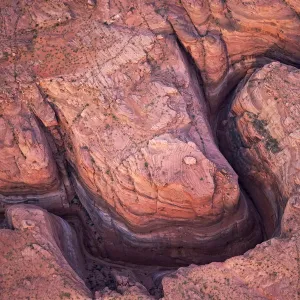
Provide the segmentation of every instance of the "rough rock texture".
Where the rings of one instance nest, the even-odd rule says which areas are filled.
[[[36,131],[42,130],[44,140],[35,142],[28,151],[34,151],[37,144],[43,155],[40,163],[36,154],[33,158],[20,150],[17,166],[23,160],[28,163],[37,158],[37,169],[44,168],[45,176],[30,175],[31,180],[38,180],[39,186],[57,193],[56,201],[60,203],[72,197],[62,157],[67,158],[75,190],[103,237],[101,252],[113,259],[143,261],[146,252],[150,263],[181,264],[187,262],[203,263],[239,254],[261,241],[261,232],[258,225],[258,219],[249,201],[239,188],[237,176],[216,146],[214,134],[209,125],[208,108],[199,83],[199,79],[186,54],[178,44],[174,34],[175,25],[169,20],[173,4],[161,3],[122,3],[122,9],[116,3],[87,3],[50,1],[44,5],[23,1],[18,2],[2,3],[2,51],[1,77],[6,97],[2,102],[5,107],[10,101],[31,111],[32,119],[37,119]],[[32,182],[25,183],[17,195],[38,193]],[[21,150],[17,137],[3,156],[11,155],[11,146]],[[20,132],[33,131],[32,126],[28,126]],[[19,182],[13,174],[9,174],[12,182]],[[8,200],[3,189],[4,201],[11,202],[17,199]],[[11,130],[18,131],[12,123]],[[13,155],[11,165],[17,157]],[[46,191],[42,190],[40,194],[45,195]],[[25,169],[31,172],[31,166]]]
[[[16,299],[80,299],[84,300],[91,299],[91,294],[80,277],[84,273],[83,259],[77,240],[76,234],[67,222],[56,216],[50,214],[40,208],[30,205],[16,205],[11,207],[6,211],[10,229],[0,229],[0,288],[1,294],[0,298],[4,300]]]
[[[199,1],[191,0],[182,0],[180,5],[174,1],[168,1],[174,4],[168,7],[168,18],[181,42],[193,58],[201,73],[207,98],[210,104],[211,109],[215,113],[226,95],[245,75],[249,69],[262,65],[273,59],[293,63],[299,63],[300,55],[300,35],[299,2],[295,1],[275,0],[244,1],[236,0],[203,0]]]
[[[79,249],[74,233],[65,221],[34,206],[15,205],[6,212],[10,225],[13,229],[0,229],[1,252],[0,261],[2,266],[0,274],[1,299],[24,299],[28,297],[35,299],[93,299],[82,281],[75,272],[75,269],[82,277],[81,253],[73,250]],[[226,299],[230,298],[235,299],[296,299],[299,291],[300,201],[299,195],[290,198],[286,206],[281,225],[282,230],[280,238],[274,238],[257,246],[242,256],[232,258],[223,263],[213,263],[200,267],[193,265],[187,268],[181,268],[163,279],[164,299]],[[114,276],[117,288],[115,292],[107,288],[95,293],[95,299],[156,299],[128,272],[115,272]],[[50,279],[52,284],[48,285]]]
[[[264,221],[267,234],[271,235],[279,222],[287,200],[300,191],[300,167],[299,163],[300,147],[300,127],[299,123],[300,113],[300,71],[296,68],[278,63],[272,63],[253,73],[246,82],[242,83],[240,87],[235,94],[226,120],[221,122],[223,139],[221,144],[227,157],[239,174],[247,190],[251,195]]]
[[[150,300],[156,299],[150,295],[145,287],[137,281],[137,279],[131,274],[127,272],[121,272],[114,274],[116,285],[116,291],[109,290],[111,289],[106,288],[101,291],[95,293],[95,300],[105,300],[122,299],[127,300],[125,299],[132,300]]]
[[[287,200],[299,196],[299,71],[295,68],[300,65],[300,6],[297,0],[196,0],[133,1],[97,0],[0,0],[0,212],[8,208],[8,217],[15,212],[21,215],[14,222],[22,227],[28,211],[24,208],[10,206],[19,203],[34,203],[62,215],[79,199],[89,215],[96,241],[89,241],[91,235],[78,231],[85,239],[78,248],[92,248],[92,254],[101,259],[144,264],[174,265],[201,264],[223,260],[251,249],[264,238],[278,234],[280,222]],[[61,291],[61,280],[54,293],[78,293],[84,298],[89,292],[71,268],[81,270],[65,252],[66,245],[60,233],[71,239],[70,245],[76,242],[71,229],[61,220],[35,209],[45,224],[48,235],[36,237],[35,229],[43,225],[35,225],[31,228],[12,232],[21,247],[25,247],[28,239],[41,239],[53,261],[63,261],[61,269],[72,282],[70,291]],[[250,252],[254,259],[240,258],[251,276],[249,286],[241,285],[244,295],[251,297],[293,297],[296,287],[287,291],[280,280],[281,292],[274,286],[268,290],[256,276],[262,275],[262,280],[276,281],[278,271],[273,270],[272,280],[258,268],[251,269],[252,262],[288,249],[273,260],[274,269],[294,251],[297,235],[286,239],[272,240]],[[143,298],[151,297],[139,280],[120,273],[114,275],[115,289],[99,291],[95,297],[109,299],[116,297]],[[233,280],[233,285],[239,285],[238,276],[244,276],[242,269],[237,277],[229,271],[230,279],[214,274],[215,267],[227,273],[227,263],[184,269],[177,274],[195,272],[191,277],[207,276],[208,280]],[[165,279],[165,298],[196,297],[191,294],[182,295],[178,277]],[[3,277],[8,283],[4,295],[16,292],[8,274]],[[281,278],[294,280],[294,271],[289,269]],[[46,267],[42,276],[44,285],[51,268]],[[214,286],[210,283],[210,292],[198,297],[212,297]],[[182,291],[186,293],[197,293],[198,286]],[[226,290],[226,294],[241,298],[235,291]],[[47,223],[63,226],[59,232]],[[4,229],[5,238],[10,242],[8,231]],[[39,264],[31,265],[27,268],[37,268]],[[260,284],[258,290],[250,284]],[[281,225],[286,227],[288,217]]]
[[[0,198],[1,204],[5,204],[23,202],[40,202],[40,204],[48,208],[55,207],[62,207],[64,202],[67,203],[65,188],[59,179],[58,170],[44,132],[39,124],[37,117],[40,114],[44,114],[45,120],[50,125],[57,125],[54,113],[44,102],[38,89],[34,84],[30,86],[19,86],[12,82],[8,83],[9,78],[2,74],[0,93],[0,166]],[[47,119],[47,111],[51,117],[51,119]]]
[[[300,244],[300,200],[299,196],[293,196],[288,202],[282,221],[282,230],[281,237],[272,239],[263,243],[248,251],[242,256],[235,257],[227,260],[223,263],[213,263],[199,267],[192,265],[187,268],[181,268],[173,274],[163,278],[164,300],[175,299],[216,299],[220,300],[231,299],[287,299],[291,300],[299,298],[300,290],[299,280],[300,270],[300,258],[299,254]]]

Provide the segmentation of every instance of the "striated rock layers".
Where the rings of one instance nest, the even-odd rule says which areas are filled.
[[[281,224],[281,233],[280,237],[274,238],[262,243],[243,255],[231,258],[222,263],[213,263],[203,266],[192,265],[188,267],[180,268],[175,272],[164,277],[162,283],[164,294],[163,300],[208,299],[216,299],[220,300],[235,299],[251,299],[260,300],[283,299],[293,300],[298,299],[300,290],[299,279],[299,274],[300,270],[299,259],[300,238],[299,234],[300,218],[300,200],[299,195],[290,198],[287,203]],[[96,299],[138,299],[153,300],[155,298],[146,293],[144,289],[138,284],[128,286],[122,290],[119,286],[118,291],[103,290],[101,293],[96,293]],[[124,284],[129,281],[123,280]]]
[[[115,259],[121,259],[125,256],[139,258],[139,253],[135,251],[136,246],[144,248],[150,261],[155,260],[163,263],[168,258],[161,256],[165,253],[174,261],[186,257],[204,261],[215,259],[221,254],[225,257],[229,251],[237,251],[255,244],[260,238],[260,232],[256,225],[256,216],[240,191],[235,173],[216,147],[206,116],[206,107],[195,77],[173,38],[168,36],[158,40],[150,32],[140,33],[136,39],[135,33],[123,31],[121,36],[118,31],[93,23],[93,33],[98,32],[102,39],[84,43],[91,55],[95,55],[95,59],[88,60],[86,64],[68,74],[65,69],[63,79],[55,77],[40,78],[40,85],[48,97],[48,101],[54,104],[64,133],[69,139],[68,159],[74,170],[72,178],[77,194],[106,240],[112,240],[114,245],[103,245],[108,253],[115,253]],[[104,50],[111,55],[106,58],[98,47],[113,37],[112,48]],[[232,248],[237,236],[245,238]],[[152,61],[160,66],[153,70]],[[125,69],[127,73],[120,73],[120,68]],[[84,55],[84,47],[78,55]],[[152,247],[159,249],[152,253]],[[198,251],[202,256],[195,256]],[[114,45],[120,44],[120,49]]]
[[[37,299],[90,299],[91,293],[80,278],[84,278],[82,250],[89,261],[84,268],[94,270],[90,252],[107,267],[114,261],[151,265],[178,266],[190,263],[203,264],[242,254],[267,237],[280,236],[258,246],[243,256],[201,267],[191,266],[163,279],[165,299],[225,299],[229,297],[256,299],[293,299],[299,292],[298,236],[300,169],[299,149],[300,133],[299,123],[300,73],[297,67],[300,61],[300,6],[297,0],[262,0],[248,1],[226,0],[104,1],[46,0],[1,0],[0,5],[0,212],[6,211],[11,229],[0,230],[1,252],[1,293],[8,299],[30,297],[35,290]],[[128,298],[152,299],[141,282],[123,274],[123,270],[114,274],[116,291],[105,289],[96,293],[94,299]],[[75,205],[84,214],[81,203],[87,212],[88,227],[77,231],[85,240],[79,246],[73,229],[63,220],[37,207],[16,205],[20,203],[34,203],[66,217],[69,205]],[[111,275],[106,269],[101,276],[109,280]],[[54,284],[54,288],[48,286],[49,277]]]
[[[193,58],[195,63],[201,72],[205,93],[211,107],[211,111],[215,114],[226,96],[246,74],[254,68],[259,67],[273,60],[278,60],[292,64],[299,64],[300,54],[300,32],[299,1],[273,0],[246,1],[234,0],[202,0],[198,1],[192,0],[182,0],[180,5],[174,0],[170,0],[167,5],[168,19],[181,42]]]
[[[255,203],[264,221],[266,231],[269,237],[279,224],[282,213],[288,198],[300,193],[300,168],[299,164],[300,146],[300,127],[299,123],[300,113],[300,71],[296,68],[278,63],[271,63],[253,73],[246,82],[239,87],[235,93],[230,107],[227,112],[227,117],[221,123],[220,130],[221,144],[227,157],[239,174],[244,184]]]
[[[69,226],[67,222],[56,216],[50,214],[38,207],[31,205],[16,205],[9,208],[6,213],[9,224],[9,228],[1,229],[0,232],[0,289],[1,293],[0,298],[4,300],[14,299],[18,300],[25,299],[81,299],[83,300],[92,299],[91,293],[85,285],[80,276],[83,276],[84,268],[84,262],[81,254],[76,235],[73,229]]]
[[[223,263],[213,263],[200,267],[193,265],[187,268],[181,268],[176,272],[168,276],[163,279],[164,297],[165,300],[174,299],[216,299],[220,300],[231,299],[255,299],[259,300],[276,299],[287,299],[291,300],[298,299],[300,290],[299,281],[299,258],[300,238],[299,234],[300,218],[300,200],[299,196],[295,196],[289,199],[282,221],[282,230],[281,237],[272,239],[257,246],[254,249],[247,252],[242,256],[238,256],[227,260]]]
[[[168,16],[164,14],[165,4],[130,4],[125,1],[121,10],[116,3],[92,5],[81,4],[70,1],[63,5],[58,1],[50,1],[44,5],[23,1],[18,2],[2,3],[2,37],[1,90],[3,94],[1,102],[3,129],[1,133],[3,143],[1,154],[5,163],[1,164],[3,184],[0,188],[4,203],[13,203],[33,200],[52,203],[54,209],[60,209],[72,196],[69,180],[71,176],[75,191],[91,217],[103,239],[99,246],[101,252],[111,259],[143,262],[147,255],[148,263],[171,264],[183,264],[187,262],[204,263],[225,258],[242,253],[262,240],[257,214],[238,185],[238,177],[216,146],[214,134],[209,125],[209,110],[199,84],[197,72],[191,67],[190,60],[178,44]],[[65,169],[68,161],[68,175]]]
[[[94,298],[78,275],[83,276],[84,271],[80,249],[74,232],[66,222],[60,218],[50,214],[39,208],[29,205],[16,205],[7,210],[7,216],[11,229],[0,229],[0,236],[1,253],[0,258],[1,265],[0,276],[1,299],[25,299],[29,297],[33,299],[95,299],[99,300],[110,299],[158,299],[149,294],[145,287],[130,277],[130,273],[116,273],[115,278],[117,289],[113,291],[108,288],[96,292]],[[229,259],[222,263],[213,263],[203,266],[191,265],[165,276],[162,282],[164,293],[163,299],[217,299],[224,300],[229,298],[236,299],[296,299],[299,292],[299,256],[300,238],[299,234],[300,218],[300,196],[293,196],[288,200],[281,224],[281,235],[257,246],[243,255]]]
[[[68,203],[66,193],[66,189],[60,179],[57,166],[47,140],[45,133],[42,129],[35,113],[44,114],[46,122],[50,124],[56,123],[54,112],[44,103],[42,98],[36,85],[26,86],[21,87],[4,74],[1,75],[0,100],[0,190],[0,208],[5,204],[24,202],[38,203],[45,207],[50,208],[62,207]],[[52,119],[47,119],[47,112]]]
[[[76,193],[91,218],[99,235],[98,252],[109,259],[142,262],[170,265],[218,261],[240,254],[263,240],[260,218],[248,197],[239,186],[237,175],[217,147],[216,128],[216,117],[221,105],[226,106],[225,97],[243,77],[249,78],[256,68],[277,59],[295,65],[300,57],[298,4],[294,1],[170,1],[71,1],[4,1],[0,3],[0,198],[2,208],[19,202],[34,203],[56,211],[63,211]],[[237,154],[237,160],[231,157],[238,146],[224,132],[221,139],[230,142],[226,155],[241,175],[246,187],[261,215],[268,235],[274,233],[287,198],[293,195],[289,187],[280,188],[280,194],[271,189],[275,196],[263,194],[256,188],[250,193],[250,184],[285,184],[285,178],[296,172],[297,168],[287,166],[287,155],[298,155],[294,150],[268,152],[292,143],[278,145],[272,132],[265,112],[254,127],[259,127],[255,143],[260,139],[262,152],[255,158],[256,152],[251,154],[252,164],[244,163],[244,154]],[[264,175],[252,179],[241,169],[245,164],[252,170],[261,166],[266,156],[275,154],[270,163],[278,162],[278,171],[269,166],[263,168]],[[261,113],[258,108],[249,109],[254,119]],[[272,127],[283,138],[283,129]],[[286,70],[293,81],[296,74]],[[224,126],[231,126],[231,118]]]

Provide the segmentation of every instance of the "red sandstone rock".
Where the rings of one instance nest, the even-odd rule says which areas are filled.
[[[278,224],[288,198],[299,193],[300,176],[298,159],[300,148],[300,129],[299,125],[300,109],[300,71],[296,68],[278,63],[272,63],[255,72],[239,90],[233,100],[228,118],[222,124],[224,138],[222,143],[228,158],[239,173],[261,214],[266,226],[267,234],[271,235]]]
[[[168,0],[168,18],[180,40],[186,49],[192,56],[196,64],[201,71],[201,75],[204,82],[204,88],[212,110],[215,113],[226,95],[246,73],[249,69],[265,63],[269,59],[280,59],[294,63],[298,62],[300,57],[299,46],[300,22],[298,14],[299,8],[297,1],[283,1],[279,0],[271,1],[265,0],[261,1],[207,0],[196,1],[190,0],[182,0],[180,5],[177,1]]]
[[[299,61],[300,7],[296,0],[254,1],[219,0],[145,1],[58,1],[2,0],[0,7],[0,209],[21,202],[33,202],[49,209],[62,211],[76,192],[91,218],[99,238],[96,248],[105,258],[148,264],[182,265],[188,262],[203,263],[222,260],[243,253],[262,240],[260,221],[264,224],[267,235],[280,232],[278,226],[288,198],[299,194],[298,135],[299,70],[275,62],[255,71],[275,59],[295,66]],[[177,278],[168,277],[164,282],[165,299],[173,299],[220,297],[269,299],[273,297],[291,299],[297,290],[294,268],[275,270],[281,261],[288,264],[289,253],[294,258],[298,235],[291,235],[297,227],[297,217],[286,217],[298,206],[288,205],[282,224],[283,232],[291,232],[288,238],[276,239],[249,252],[255,258],[235,258],[224,263],[179,270]],[[80,270],[66,249],[78,249],[72,231],[63,221],[38,210],[36,224],[26,230],[27,208],[9,208],[8,215],[22,230],[11,233],[22,249],[26,239],[35,243],[35,238],[45,244],[52,262],[63,261],[59,268],[69,281],[67,292],[61,285],[61,278],[57,277],[57,289],[47,292],[48,297],[90,297],[90,293],[72,269]],[[115,278],[119,289],[100,291],[95,297],[132,299],[141,297],[147,299],[152,297],[141,285],[122,275]],[[26,288],[13,291],[12,272],[20,267],[20,281],[29,276],[21,267],[29,262],[24,258],[17,259],[16,265],[5,258],[4,270],[10,268],[4,277],[5,297],[22,297]],[[220,152],[216,140],[217,117],[221,122],[219,127],[222,148],[246,188],[261,216],[260,220],[248,197],[239,186],[238,176]],[[41,285],[35,277],[33,288],[40,292],[37,298],[46,297],[42,290],[51,271],[42,261]],[[228,114],[226,97],[241,79]],[[55,223],[64,235],[72,239],[72,246],[66,244],[49,223]],[[46,219],[45,236],[34,233]],[[238,275],[227,270],[236,268],[231,262],[240,261],[244,267],[237,267]],[[207,280],[209,285],[202,288],[190,280]],[[10,231],[4,230],[3,235],[11,249]],[[273,273],[262,273],[261,260]],[[247,287],[239,278],[247,275]],[[294,289],[284,288],[292,282]],[[216,280],[221,285],[214,289]],[[38,267],[31,263],[28,268]]]
[[[241,253],[261,240],[256,214],[238,186],[237,176],[217,148],[214,136],[208,121],[208,110],[195,72],[191,67],[185,54],[180,48],[174,36],[168,34],[173,31],[161,6],[145,3],[132,6],[125,2],[121,12],[113,2],[109,6],[97,4],[91,16],[90,7],[71,2],[63,7],[57,0],[46,5],[28,6],[21,2],[25,9],[19,12],[15,3],[4,7],[20,16],[16,29],[16,55],[9,52],[1,67],[5,86],[11,91],[15,81],[22,83],[15,88],[21,96],[15,96],[22,105],[32,109],[32,113],[42,121],[48,135],[53,134],[50,144],[56,142],[59,154],[66,149],[66,157],[73,168],[73,184],[81,200],[106,242],[104,248],[110,258],[143,261],[146,252],[152,262],[168,264],[190,262],[203,263]],[[66,188],[66,182],[48,168],[44,174],[55,178],[56,187],[67,190],[66,198],[71,194]],[[50,168],[56,167],[51,153],[43,152]],[[9,78],[9,68],[13,62],[17,66]],[[2,32],[7,41],[14,34]],[[58,165],[58,172],[65,173],[64,166]],[[207,45],[214,44],[214,40],[207,37]],[[27,194],[36,190],[29,184]],[[47,186],[40,176],[40,187]],[[119,242],[124,249],[113,246]],[[43,147],[48,150],[47,142],[43,141]]]
[[[0,262],[1,266],[0,271],[0,288],[1,294],[0,298],[4,300],[16,299],[80,299],[84,300],[91,299],[91,294],[80,277],[83,276],[84,267],[75,232],[72,229],[67,222],[56,216],[47,213],[46,211],[34,206],[28,205],[15,205],[8,209],[7,215],[10,225],[10,229],[0,229]]]
[[[194,265],[187,268],[181,268],[173,274],[163,278],[164,300],[175,299],[231,299],[297,299],[299,294],[299,255],[300,239],[299,235],[300,217],[300,199],[298,195],[290,199],[287,205],[282,222],[282,233],[280,238],[274,238],[257,246],[243,255],[232,258],[222,263],[213,263],[203,266],[198,267]]]

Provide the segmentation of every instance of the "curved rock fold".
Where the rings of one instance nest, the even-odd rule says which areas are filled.
[[[0,212],[7,214],[0,233],[0,241],[3,247],[0,283],[5,299],[30,297],[35,290],[37,299],[150,299],[162,297],[160,282],[163,276],[164,299],[226,299],[230,297],[237,299],[296,299],[299,288],[297,277],[299,256],[298,251],[298,203],[300,183],[300,129],[299,125],[300,103],[300,6],[297,0],[257,0],[253,1],[219,0],[110,1],[4,0],[0,4]],[[41,290],[53,278],[55,289]],[[211,263],[204,266],[193,265],[174,271],[174,267]],[[14,280],[21,285],[14,291]]]

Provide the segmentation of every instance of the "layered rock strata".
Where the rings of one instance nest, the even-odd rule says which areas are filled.
[[[281,224],[282,228],[281,237],[272,239],[257,246],[243,255],[232,258],[222,263],[213,263],[200,267],[193,265],[187,268],[181,268],[175,273],[163,278],[164,300],[175,299],[251,299],[259,299],[263,300],[272,299],[298,299],[300,290],[299,281],[299,257],[300,239],[299,235],[300,215],[300,200],[299,196],[294,196],[289,199]]]
[[[168,19],[181,42],[193,58],[196,65],[201,72],[205,93],[213,114],[217,112],[225,97],[251,69],[262,66],[272,60],[278,60],[292,64],[299,64],[300,54],[299,49],[300,35],[299,2],[278,0],[272,1],[267,0],[259,1],[216,0],[211,1],[207,0],[196,1],[190,0],[181,0],[180,4],[176,1],[168,1],[166,5],[166,14]]]
[[[98,246],[110,259],[143,261],[146,254],[149,258],[149,263],[182,264],[188,262],[206,262],[223,259],[241,253],[261,240],[261,232],[256,214],[246,196],[240,191],[236,174],[216,147],[214,136],[208,121],[208,109],[196,74],[172,33],[173,29],[163,12],[163,8],[149,3],[134,5],[124,2],[121,14],[116,13],[120,8],[113,2],[108,5],[85,5],[71,1],[63,5],[54,0],[44,5],[22,2],[1,3],[3,10],[3,55],[1,67],[5,97],[2,103],[6,115],[9,111],[8,100],[28,112],[37,125],[24,125],[19,129],[14,123],[11,129],[17,133],[12,143],[21,158],[2,147],[3,157],[12,156],[11,164],[16,163],[18,170],[12,174],[2,171],[13,182],[20,182],[19,190],[14,188],[15,195],[32,199],[32,194],[44,195],[49,189],[58,194],[54,200],[62,202],[71,198],[72,193],[62,157],[67,159],[75,190],[103,237],[103,243]],[[28,150],[22,152],[22,144],[18,140],[18,132],[28,132]],[[28,161],[33,167],[24,164],[24,168],[33,182],[28,182],[19,167],[22,161]],[[31,126],[42,136],[30,143]],[[4,203],[19,202],[16,198],[7,200],[9,194],[3,187]],[[33,174],[36,168],[41,176]],[[6,18],[10,14],[17,18]],[[41,192],[35,188],[37,183]]]
[[[276,59],[295,65],[299,62],[299,9],[296,1],[258,1],[250,2],[230,0],[225,1],[154,1],[150,2],[114,1],[44,1],[6,1],[1,1],[0,54],[0,109],[0,199],[2,207],[21,202],[33,202],[53,210],[63,209],[73,197],[75,191],[91,217],[102,239],[98,252],[111,259],[143,262],[146,255],[149,263],[169,264],[204,263],[240,254],[262,240],[259,217],[253,208],[248,196],[239,187],[238,176],[216,146],[215,117],[227,94],[244,76],[249,77],[255,68]],[[267,234],[272,235],[277,226],[285,202],[268,195],[266,199],[254,189],[251,195],[264,220]],[[292,196],[289,192],[282,192],[282,198]],[[260,134],[271,134],[263,128]],[[271,148],[275,142],[271,136]]]
[[[132,273],[124,271],[113,271],[116,290],[105,288],[92,295],[78,275],[84,276],[84,270],[82,262],[83,257],[76,236],[70,226],[62,219],[50,214],[39,208],[29,205],[17,205],[12,207],[6,212],[10,229],[6,228],[0,230],[0,245],[2,245],[0,258],[1,266],[0,275],[1,299],[23,299],[27,297],[38,299],[141,299],[153,300],[158,298],[150,295],[144,286],[136,279]],[[243,255],[229,259],[223,263],[213,263],[203,266],[191,265],[165,276],[162,282],[164,293],[163,299],[209,299],[214,298],[222,300],[230,297],[234,299],[296,299],[299,292],[299,252],[300,200],[299,196],[293,196],[288,200],[282,220],[280,237],[274,238],[257,246]]]
[[[253,1],[221,0],[110,1],[2,0],[0,4],[0,212],[6,209],[10,228],[0,230],[1,251],[0,286],[4,299],[23,299],[35,295],[36,299],[90,299],[92,294],[83,282],[87,267],[117,266],[118,271],[107,271],[109,280],[113,277],[112,287],[97,291],[93,299],[151,299],[159,297],[150,294],[134,274],[125,273],[111,260],[148,264],[173,265],[200,264],[224,260],[252,248],[265,237],[281,234],[241,256],[207,266],[183,268],[163,279],[164,299],[228,299],[297,299],[299,292],[299,149],[299,90],[300,35],[299,4],[296,0],[257,0]],[[73,230],[65,221],[36,207],[13,205],[20,203],[33,203],[64,215],[76,193],[89,215],[97,241],[89,241],[92,235],[87,234],[79,244]],[[93,264],[86,246],[91,244],[100,266]],[[107,284],[103,282],[92,287],[92,291]],[[81,249],[88,260],[84,262]],[[226,159],[218,149],[219,144]]]
[[[225,120],[221,121],[220,127],[221,145],[227,157],[239,174],[244,186],[252,197],[258,210],[262,216],[267,233],[270,237],[279,224],[287,199],[299,193],[300,181],[299,163],[300,145],[300,129],[299,125],[300,109],[300,71],[296,68],[278,63],[272,63],[258,70],[244,83],[240,85],[235,94]]]
[[[14,299],[79,299],[83,300],[92,299],[92,295],[80,277],[84,277],[84,263],[76,235],[73,229],[69,226],[67,222],[56,216],[48,213],[44,210],[35,206],[29,205],[16,205],[9,208],[6,213],[10,228],[0,229],[0,262],[1,266],[0,271],[0,283],[1,299],[5,300]]]
[[[0,211],[6,205],[18,203],[33,203],[38,204],[49,209],[59,208],[60,209],[68,205],[67,189],[70,185],[65,175],[66,185],[64,184],[60,174],[51,149],[47,140],[47,137],[40,123],[39,116],[44,121],[47,126],[56,126],[57,122],[53,111],[43,100],[38,88],[35,83],[31,84],[17,84],[4,71],[0,89],[0,196]]]

